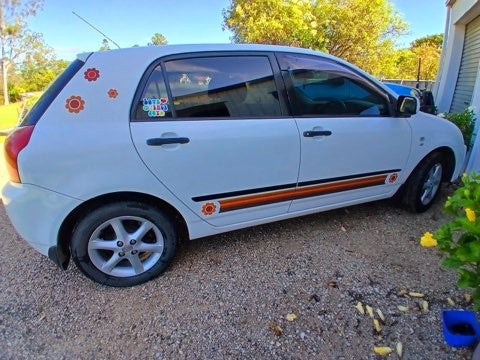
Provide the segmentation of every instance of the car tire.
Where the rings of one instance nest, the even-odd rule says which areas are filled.
[[[442,154],[437,152],[429,155],[419,163],[404,185],[403,202],[410,211],[418,213],[424,212],[431,207],[440,191],[441,184],[445,167]]]
[[[176,251],[177,237],[173,222],[160,210],[153,206],[133,201],[123,201],[109,204],[96,208],[78,222],[74,230],[71,242],[72,257],[77,266],[87,277],[100,284],[117,287],[123,287],[139,285],[160,275],[169,265]]]

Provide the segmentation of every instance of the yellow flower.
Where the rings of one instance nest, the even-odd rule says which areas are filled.
[[[475,213],[472,209],[468,208],[466,208],[465,211],[467,219],[471,222],[475,222],[476,218],[476,214]]]
[[[433,238],[433,234],[429,232],[426,232],[421,238],[420,244],[424,247],[433,247],[437,246],[437,240]]]

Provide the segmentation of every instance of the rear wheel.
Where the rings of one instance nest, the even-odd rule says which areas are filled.
[[[410,176],[405,185],[405,189],[403,201],[412,212],[424,212],[432,205],[439,192],[443,176],[444,168],[443,156],[439,153],[433,153],[427,157],[421,162]]]
[[[78,223],[74,231],[71,246],[73,259],[80,270],[91,279],[102,284],[121,287],[141,284],[159,275],[167,268],[176,250],[176,233],[171,220],[156,208],[149,205],[131,201],[107,204],[94,210]]]

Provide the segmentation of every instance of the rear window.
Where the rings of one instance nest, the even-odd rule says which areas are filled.
[[[78,59],[76,59],[56,78],[38,100],[29,112],[25,116],[21,121],[20,126],[35,125],[39,120],[50,105],[66,85],[73,77],[79,70],[84,64],[84,62]]]

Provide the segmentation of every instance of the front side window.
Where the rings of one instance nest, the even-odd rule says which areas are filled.
[[[172,95],[172,102],[175,108],[176,117],[220,117],[224,118],[235,117],[249,118],[268,117],[277,117],[281,115],[280,104],[272,70],[268,56],[220,56],[218,57],[204,57],[175,60],[165,62],[166,75]]]
[[[387,97],[375,90],[362,78],[350,70],[335,63],[307,55],[287,54],[282,54],[279,59],[283,74],[291,84],[289,91],[294,115],[299,116],[307,115],[330,116],[384,116],[389,115],[389,105]]]

